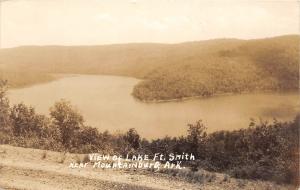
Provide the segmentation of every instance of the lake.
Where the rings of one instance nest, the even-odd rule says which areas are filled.
[[[207,98],[173,102],[155,103],[144,103],[135,99],[131,94],[133,88],[139,81],[138,79],[126,77],[98,75],[74,75],[76,76],[67,77],[51,82],[20,89],[9,90],[8,95],[12,104],[23,102],[28,105],[35,107],[37,112],[43,114],[49,114],[49,109],[57,100],[64,99],[71,101],[83,115],[87,124],[97,128],[101,131],[108,130],[112,132],[119,131],[123,132],[131,128],[135,128],[142,137],[150,138],[184,135],[187,129],[186,125],[201,119],[206,126],[208,132],[220,130],[230,130],[248,127],[251,117],[257,120],[261,119],[272,121],[274,117],[281,121],[292,120],[299,110],[299,96],[297,92],[289,93],[281,93],[247,94],[222,96]]]

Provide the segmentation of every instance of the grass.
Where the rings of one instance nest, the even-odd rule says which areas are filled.
[[[58,163],[63,164],[65,162],[66,158],[66,152],[62,153],[60,153],[60,158],[58,159]]]
[[[42,155],[41,159],[44,160],[47,156],[47,151],[44,151],[42,154]]]
[[[216,175],[215,173],[211,173],[203,170],[193,171],[191,169],[187,168],[183,169],[160,169],[159,172],[162,173],[175,177],[186,180],[186,181],[193,182],[201,183],[212,182],[216,180]]]

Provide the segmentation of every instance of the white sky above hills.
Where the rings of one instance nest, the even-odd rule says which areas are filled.
[[[290,0],[201,0],[6,0],[1,2],[1,15],[0,19],[1,29],[1,39],[0,44],[2,48],[12,47],[24,45],[94,45],[118,43],[143,42],[178,43],[178,42],[203,40],[217,38],[236,38],[247,39],[268,37],[287,34],[299,34],[299,2]]]

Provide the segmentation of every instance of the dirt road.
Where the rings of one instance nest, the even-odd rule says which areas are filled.
[[[217,178],[213,182],[197,183],[188,182],[181,179],[164,174],[145,172],[139,172],[119,170],[108,170],[88,168],[80,169],[70,169],[68,164],[84,155],[69,154],[26,148],[14,147],[6,145],[0,145],[0,189],[9,190],[97,190],[183,190],[232,190],[236,189],[259,190],[272,189],[276,190],[287,189],[295,189],[294,187],[277,185],[270,182],[239,180],[232,178],[224,178],[225,174],[216,174]]]
[[[152,176],[130,172],[86,168],[84,169],[72,169],[68,167],[70,162],[74,161],[80,155],[66,154],[56,152],[8,146],[6,145],[0,145],[0,188],[9,189],[44,190],[61,189],[65,190],[100,189],[106,190],[133,189],[131,190],[139,189],[143,190],[158,189],[166,190],[164,189],[197,189],[197,184],[187,183],[165,177],[162,178],[160,175]]]

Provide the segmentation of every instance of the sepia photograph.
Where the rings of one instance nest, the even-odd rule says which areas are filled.
[[[0,190],[296,190],[300,189],[300,104],[299,85],[300,41],[300,0],[0,0]]]

